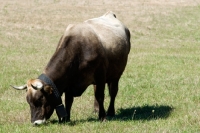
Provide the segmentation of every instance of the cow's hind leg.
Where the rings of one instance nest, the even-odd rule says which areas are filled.
[[[106,119],[106,115],[104,107],[104,95],[105,83],[101,83],[96,85],[95,97],[98,103],[99,107],[99,120],[104,121]]]
[[[95,94],[94,97],[94,113],[98,113],[99,111],[99,105],[95,97]],[[96,85],[92,85],[94,86],[94,95],[96,91]]]
[[[114,116],[115,114],[115,106],[114,108],[115,98],[116,97],[118,90],[118,85],[119,79],[113,81],[109,83],[108,84],[109,91],[110,97],[110,102],[109,107],[107,112],[107,116]]]

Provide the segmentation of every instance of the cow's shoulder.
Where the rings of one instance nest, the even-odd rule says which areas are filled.
[[[92,28],[91,26],[86,23],[79,23],[77,24],[69,24],[64,32],[64,33],[61,39],[60,40],[59,44],[59,48],[68,46],[69,49],[69,47],[79,49],[85,49],[87,47],[92,47],[93,50],[97,50],[98,49],[100,44],[98,43],[100,42],[98,37],[96,33]]]

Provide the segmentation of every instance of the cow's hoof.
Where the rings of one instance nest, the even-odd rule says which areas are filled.
[[[107,114],[107,116],[112,117],[116,116],[115,115],[115,111],[108,111]]]
[[[59,119],[59,123],[63,123],[70,122],[70,119],[66,117],[61,118]]]
[[[108,120],[105,118],[101,118],[100,121],[102,122],[106,122]]]

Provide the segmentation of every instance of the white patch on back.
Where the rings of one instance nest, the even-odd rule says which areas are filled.
[[[116,57],[117,56],[124,56],[122,55],[129,52],[129,45],[127,35],[125,31],[125,27],[126,28],[121,21],[118,20],[113,12],[108,12],[105,14],[97,18],[93,18],[85,21],[85,23],[88,23],[92,28],[97,35],[100,40],[102,44],[102,45],[107,52],[107,53]],[[120,53],[121,55],[118,54]],[[124,52],[121,52],[122,51]]]

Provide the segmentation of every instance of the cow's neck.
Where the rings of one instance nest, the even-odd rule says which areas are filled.
[[[53,55],[50,60],[46,67],[44,72],[54,83],[57,87],[61,95],[67,89],[65,88],[69,88],[70,81],[71,79],[69,78],[73,77],[76,72],[78,68],[79,61],[76,55],[79,55],[76,53],[80,53],[76,47],[76,50],[70,41],[72,39],[68,38],[62,39],[61,37],[58,47]]]
[[[49,67],[47,67],[45,73],[52,81],[56,86],[58,90],[60,93],[61,96],[62,94],[68,86],[69,81],[68,83],[68,81],[70,74],[67,73],[70,73],[65,71],[65,69],[64,71],[62,67],[61,69],[59,65],[58,67],[53,67],[55,68]],[[62,64],[61,66],[63,67]],[[70,71],[69,69],[68,71]]]
[[[60,94],[61,97],[63,93],[65,88],[66,88],[65,84],[62,84],[67,82],[62,82],[66,80],[63,78],[66,78],[62,75],[60,74],[56,74],[61,72],[55,72],[55,75],[53,71],[52,73],[46,72],[45,75],[46,75],[50,78],[48,79],[51,79],[52,83],[56,86],[57,89]]]

